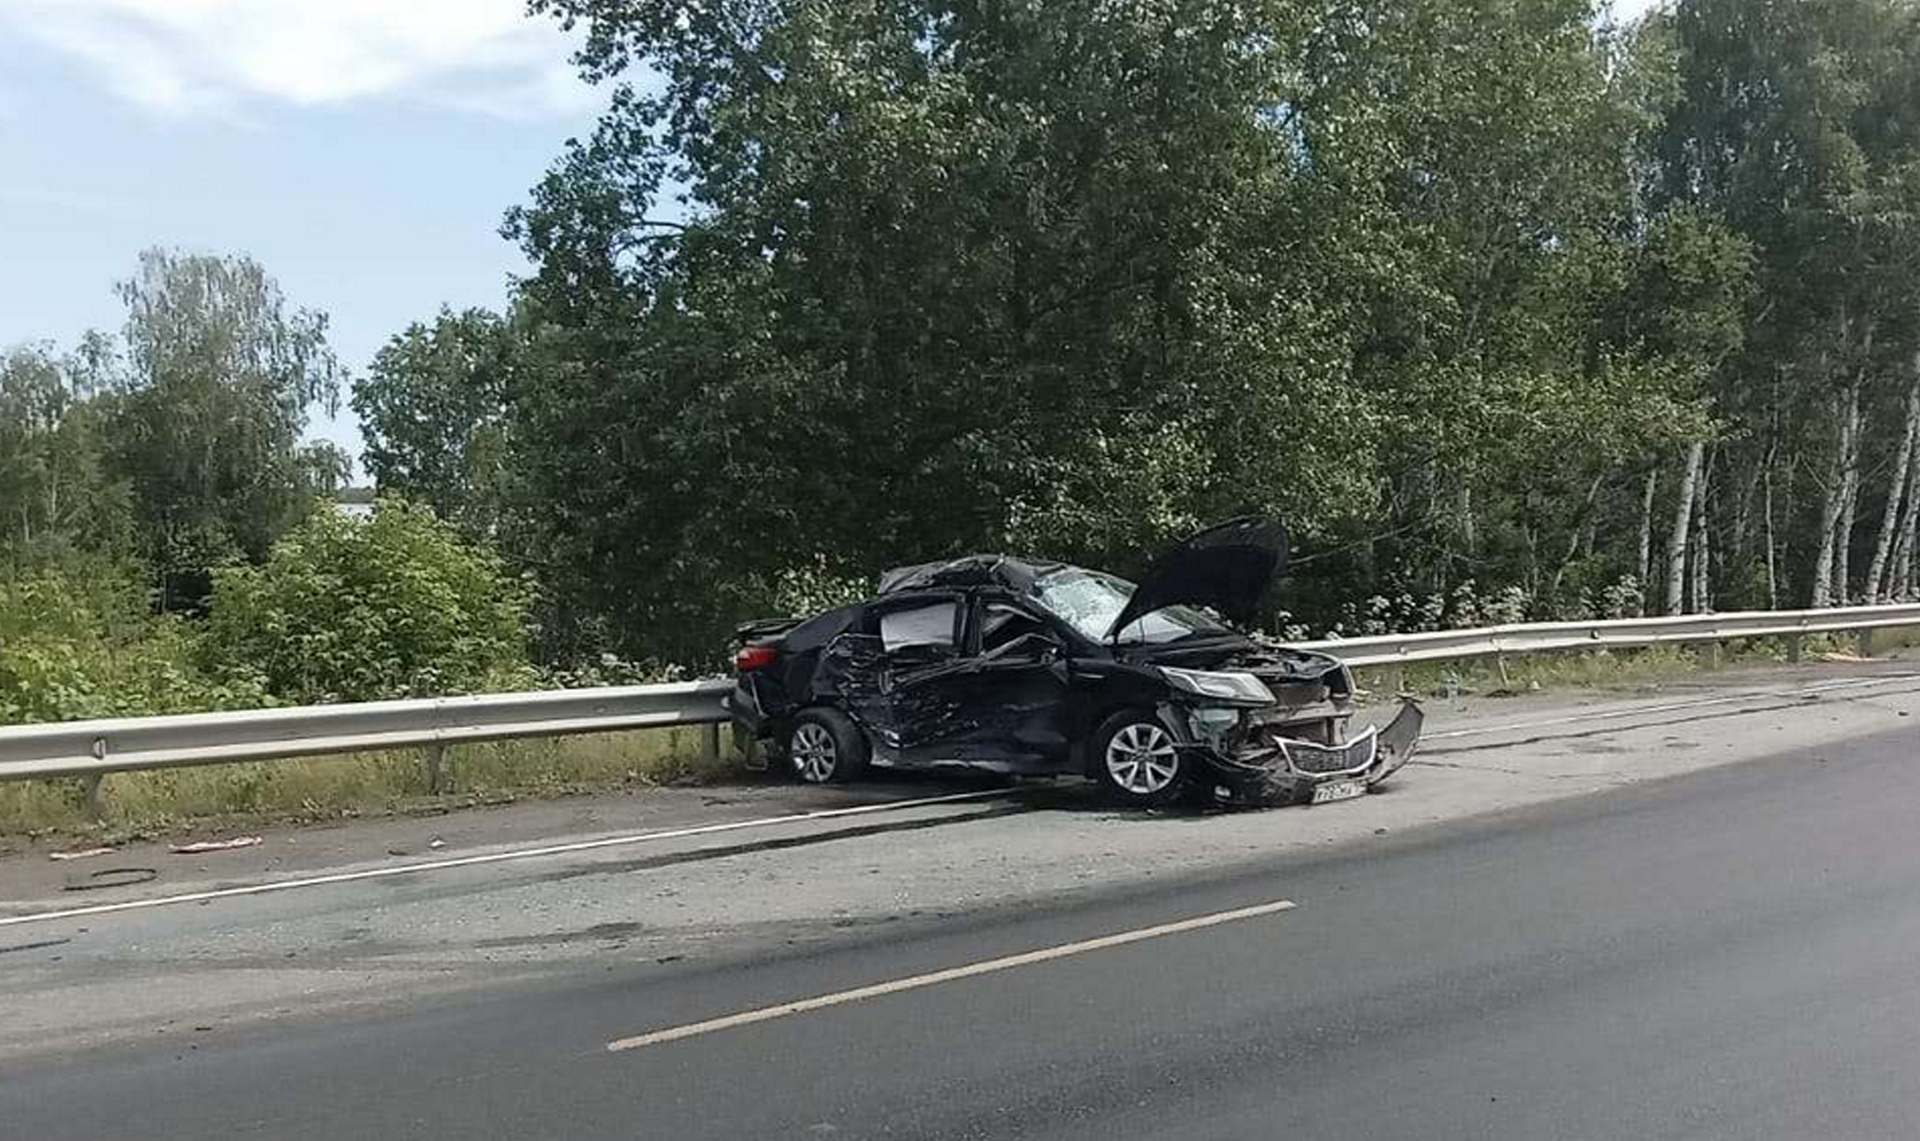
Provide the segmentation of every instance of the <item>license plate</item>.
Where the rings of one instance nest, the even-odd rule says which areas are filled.
[[[1338,780],[1319,784],[1314,787],[1311,800],[1312,805],[1355,798],[1364,794],[1366,790],[1365,782],[1358,780]]]

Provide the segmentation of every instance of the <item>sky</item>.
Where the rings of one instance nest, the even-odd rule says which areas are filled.
[[[250,254],[278,279],[290,302],[330,314],[332,344],[349,370],[360,374],[387,337],[445,304],[502,306],[509,277],[528,268],[515,247],[497,235],[504,210],[522,201],[568,137],[589,131],[606,94],[579,81],[567,61],[572,45],[551,21],[526,18],[523,0],[0,0],[0,346],[41,339],[69,345],[87,328],[119,329],[123,315],[111,283],[130,276],[141,248],[159,244],[199,252]],[[344,407],[339,418],[316,421],[312,433],[358,451],[359,432]]]
[[[139,250],[157,244],[197,252],[250,254],[278,279],[290,302],[329,314],[332,344],[350,371],[361,373],[385,339],[444,305],[500,307],[510,278],[528,266],[497,230],[505,209],[522,201],[568,137],[589,131],[606,94],[579,81],[567,60],[572,43],[551,21],[527,19],[523,0],[0,0],[0,346],[44,339],[68,346],[87,328],[118,329],[123,315],[111,284],[131,274]],[[317,420],[311,433],[359,452],[359,431],[344,406],[339,416]],[[1617,17],[1637,17],[1650,0],[1616,0]]]

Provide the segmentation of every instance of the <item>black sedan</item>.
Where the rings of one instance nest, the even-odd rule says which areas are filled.
[[[1285,531],[1276,520],[1247,516],[1207,530],[1162,555],[1139,586],[1108,574],[1060,563],[985,554],[897,569],[883,576],[875,598],[816,616],[742,626],[731,709],[738,744],[757,743],[772,761],[807,783],[853,780],[869,768],[967,767],[1016,774],[1085,774],[1126,803],[1158,806],[1193,788],[1233,804],[1317,803],[1360,795],[1390,775],[1413,753],[1422,720],[1418,707],[1408,702],[1386,728],[1348,735],[1353,708],[1352,675],[1337,658],[1287,647],[1234,629],[1206,611],[1244,620],[1252,614],[1285,561]]]

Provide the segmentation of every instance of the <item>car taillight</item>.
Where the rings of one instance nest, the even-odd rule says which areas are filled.
[[[752,644],[739,648],[734,658],[735,671],[746,672],[760,668],[772,662],[776,655],[775,647],[765,644]]]

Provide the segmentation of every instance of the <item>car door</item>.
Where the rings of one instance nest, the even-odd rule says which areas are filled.
[[[898,672],[894,689],[897,715],[917,729],[903,741],[909,763],[961,762],[1014,771],[1046,769],[1066,754],[1066,669],[1063,641],[1047,619],[1014,600],[989,596],[975,599],[958,655],[940,667]]]
[[[863,696],[860,712],[874,738],[875,758],[883,763],[911,763],[927,759],[928,751],[958,732],[959,696],[949,681],[963,668],[961,649],[965,615],[965,596],[957,592],[939,592],[891,598],[872,612],[871,637],[865,639],[878,657],[870,666],[877,684]]]
[[[976,599],[970,637],[971,651],[967,702],[980,711],[981,739],[1010,756],[1020,767],[1047,768],[1066,760],[1070,736],[1068,639],[1051,618],[1015,598],[985,596]]]

